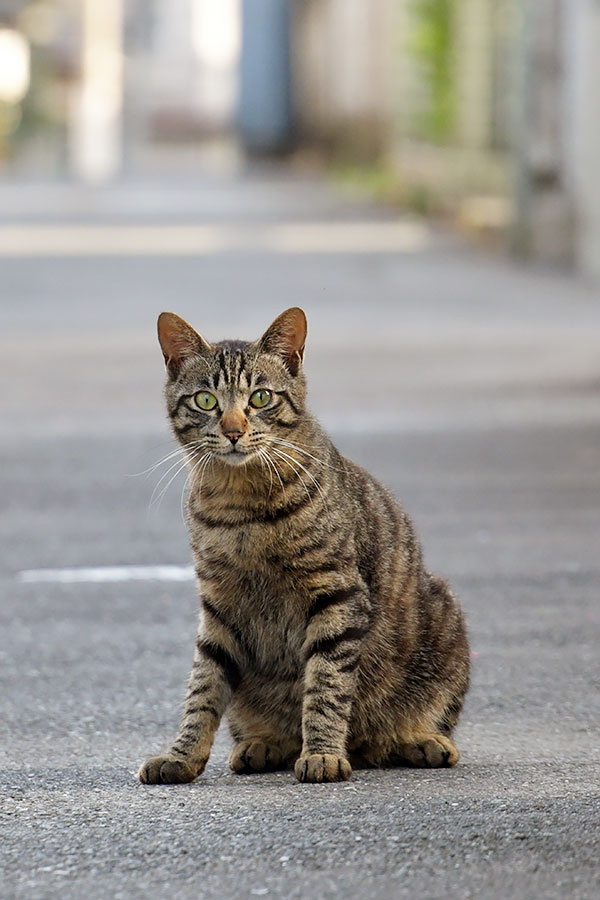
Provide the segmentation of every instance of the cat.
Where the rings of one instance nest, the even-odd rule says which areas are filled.
[[[469,651],[462,611],[446,582],[426,571],[412,523],[388,490],[366,471],[341,455],[305,406],[306,385],[302,367],[307,329],[306,316],[299,307],[282,312],[257,342],[225,341],[211,345],[177,314],[164,312],[158,319],[158,334],[167,369],[166,400],[172,428],[191,466],[187,514],[201,602],[201,620],[180,731],[166,754],[147,759],[138,775],[144,784],[191,782],[204,770],[220,720],[226,712],[234,744],[228,764],[236,774],[270,771],[292,765],[300,782],[348,781],[354,767],[408,766],[453,767],[460,756],[451,738],[469,682]]]

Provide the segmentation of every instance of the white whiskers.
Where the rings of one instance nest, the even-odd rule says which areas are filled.
[[[295,442],[288,440],[284,440],[277,437],[270,436],[270,442],[296,451],[303,454],[316,462],[320,465],[335,471],[342,471],[342,470],[315,456],[304,448],[303,446]]]
[[[184,484],[181,502],[182,514],[183,518],[183,501],[186,489],[192,476],[202,462],[212,455],[212,451],[206,449],[206,438],[190,441],[190,442],[169,452],[150,467],[138,473],[134,476],[149,475],[156,471],[160,466],[170,463],[167,469],[161,475],[153,489],[148,506],[149,511],[153,508],[158,509],[170,486],[187,465],[191,467]]]
[[[284,498],[286,498],[286,494],[285,487],[281,478],[281,476],[274,462],[270,457],[266,447],[261,447],[257,449],[260,459],[264,461],[267,464],[270,476],[269,496],[271,494],[273,486],[273,472],[279,481]]]
[[[182,520],[185,525],[184,503],[188,484],[193,484],[199,469],[201,473],[201,480],[199,490],[199,497],[201,497],[202,483],[205,469],[209,462],[213,456],[213,452],[209,450],[197,459],[196,459],[188,474],[182,489],[180,503],[180,509]]]
[[[271,450],[294,471],[301,482],[310,499],[312,495],[302,476],[296,466],[309,477],[314,484],[322,499],[327,507],[327,499],[318,481],[306,467],[296,459],[279,448],[272,446]]]

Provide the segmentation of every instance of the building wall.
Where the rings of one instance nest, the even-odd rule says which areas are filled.
[[[509,26],[498,27],[518,0],[456,0],[448,4],[453,42],[448,76],[455,106],[451,127],[446,129],[435,106],[438,99],[428,76],[427,63],[415,49],[421,25],[415,12],[415,0],[297,0],[294,42],[295,58],[296,105],[301,136],[356,161],[378,160],[391,168],[408,192],[427,194],[442,207],[456,209],[466,197],[482,194],[506,198],[510,191],[510,169],[505,139],[509,128],[505,89],[499,92],[498,70],[499,49]],[[433,109],[428,125],[427,111]]]
[[[240,27],[240,0],[168,0],[129,0],[130,46],[130,60],[128,70],[129,105],[139,119],[157,123],[166,134],[171,127],[174,133],[199,130],[216,130],[232,127],[235,116]]]
[[[383,150],[392,120],[390,72],[391,43],[387,31],[393,0],[300,0],[295,4],[293,40],[294,100],[299,133],[305,139],[316,141],[340,154],[363,159],[376,158]]]
[[[567,0],[564,36],[565,68],[565,150],[570,187],[575,211],[575,261],[582,271],[596,279],[600,279],[600,53],[600,2],[596,0]]]
[[[446,59],[437,63],[418,47],[423,28],[432,27],[425,14],[419,15],[413,0],[396,0],[394,7],[396,39],[395,72],[397,117],[389,154],[393,167],[408,193],[422,194],[428,207],[454,214],[469,227],[504,227],[509,219],[512,170],[506,139],[512,128],[513,103],[512,84],[507,84],[506,47],[512,48],[512,23],[510,15],[517,0],[457,0],[446,3],[447,23]]]
[[[600,0],[296,0],[296,26],[294,32],[296,99],[300,137],[356,161],[377,161],[394,174],[397,195],[413,206],[452,215],[466,229],[503,237],[519,255],[555,262],[575,263],[584,271],[600,275]],[[426,56],[432,46],[437,46],[438,59]]]

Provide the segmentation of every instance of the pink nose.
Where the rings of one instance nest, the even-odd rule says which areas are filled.
[[[243,436],[243,432],[239,431],[227,430],[223,430],[224,435],[234,444]]]
[[[237,414],[228,412],[223,415],[220,422],[220,428],[224,436],[228,438],[234,445],[244,434],[247,429],[247,421],[241,416]]]

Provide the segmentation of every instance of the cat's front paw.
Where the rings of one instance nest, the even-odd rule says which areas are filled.
[[[352,772],[351,766],[347,759],[331,754],[301,755],[295,764],[295,775],[300,782],[314,783],[347,781],[351,778]]]
[[[173,784],[188,783],[194,780],[200,773],[201,769],[193,768],[184,760],[166,755],[149,758],[141,767],[138,773],[139,780],[145,784]]]

